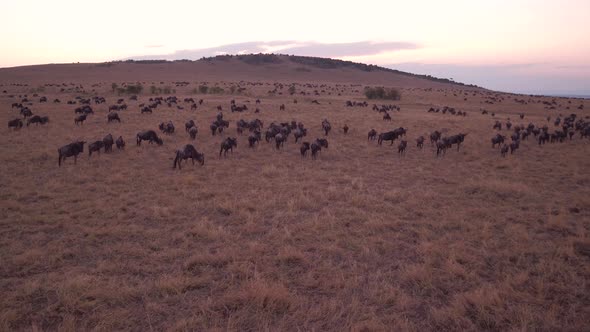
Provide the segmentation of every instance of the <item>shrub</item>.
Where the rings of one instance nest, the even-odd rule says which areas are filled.
[[[369,99],[381,99],[396,100],[400,100],[401,96],[400,92],[396,89],[392,88],[376,87],[366,87],[364,92],[366,97]]]
[[[209,89],[207,85],[199,85],[199,88],[198,86],[199,93],[205,94],[207,93]]]
[[[288,91],[290,95],[294,95],[296,93],[296,89],[294,85],[291,85],[288,90]]]
[[[208,92],[211,94],[220,94],[224,93],[224,89],[220,87],[214,86],[216,87],[211,87]]]

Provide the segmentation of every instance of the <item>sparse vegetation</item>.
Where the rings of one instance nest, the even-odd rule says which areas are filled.
[[[401,96],[400,91],[394,88],[376,87],[365,87],[364,93],[367,98],[370,99],[394,100],[400,100]]]

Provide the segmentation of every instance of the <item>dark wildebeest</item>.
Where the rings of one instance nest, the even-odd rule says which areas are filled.
[[[125,141],[123,139],[121,135],[116,141],[117,142],[115,142],[118,149],[124,149],[125,145]]]
[[[315,159],[318,152],[320,152],[322,147],[328,148],[328,141],[325,139],[316,139],[316,141],[315,142],[311,144],[310,149],[311,147],[312,158]]]
[[[512,126],[512,124],[509,120],[507,123],[506,121],[506,125],[505,123],[507,129],[510,130]]]
[[[348,133],[349,128],[346,123],[343,128],[343,131],[345,135]]]
[[[49,120],[49,118],[45,116],[46,117],[43,117],[36,115],[29,118],[29,120],[27,122],[27,128],[31,123],[35,123],[36,125],[41,124],[46,124]]]
[[[155,142],[159,145],[163,145],[163,140],[158,137],[155,131],[151,130],[146,130],[148,131],[139,132],[136,137],[137,139],[137,146],[140,146],[142,140],[147,140],[151,145],[154,141]]]
[[[189,121],[185,123],[185,131],[187,132],[192,128],[196,126],[194,120],[190,119],[192,120],[189,120]]]
[[[299,138],[306,136],[307,132],[306,128],[300,129],[299,128],[294,131],[295,142],[297,143]]]
[[[150,113],[150,114],[152,113],[152,109],[150,107],[146,106],[147,107],[143,107],[141,110],[142,115],[144,113]]]
[[[324,131],[326,136],[328,135],[331,129],[331,125],[326,118],[322,122],[322,128]]]
[[[310,143],[308,142],[303,142],[300,148],[301,158],[305,157],[307,152],[310,148]]]
[[[179,171],[181,168],[181,164],[182,160],[185,160],[190,158],[194,166],[195,159],[202,165],[204,165],[204,155],[198,152],[193,145],[188,144],[182,149],[176,151],[176,154],[173,165],[174,170],[178,164]]]
[[[368,140],[375,140],[377,135],[377,131],[375,129],[371,129],[368,133]]]
[[[105,152],[106,153],[110,151],[112,152],[112,145],[115,143],[111,134],[107,134],[103,139],[104,148]]]
[[[286,136],[281,133],[280,133],[276,135],[275,134],[274,140],[275,138],[276,149],[280,149],[284,144],[284,143],[286,140]]]
[[[386,121],[390,121],[392,120],[390,114],[386,112],[385,113],[383,116],[383,120]]]
[[[24,119],[25,118],[33,116],[33,114],[31,110],[27,108],[22,108],[20,112]]]
[[[493,126],[493,130],[494,129],[502,130],[502,126],[501,122],[498,121],[497,120]]]
[[[510,153],[513,154],[513,152],[519,148],[519,140],[517,140],[513,141],[510,145]]]
[[[195,138],[196,140],[196,136],[198,132],[198,130],[196,126],[195,127],[191,127],[189,130],[189,134],[190,138],[194,140]]]
[[[23,127],[23,123],[21,119],[15,119],[8,122],[8,127],[10,128],[19,129]]]
[[[501,156],[504,157],[505,157],[509,149],[509,146],[505,144],[501,147]]]
[[[259,143],[259,142],[261,138],[261,132],[257,130],[258,131],[256,131],[248,137],[249,145],[252,149],[253,148],[255,144]]]
[[[118,113],[109,113],[107,117],[107,122],[109,123],[113,121],[118,121],[120,123],[121,121],[119,116]]]
[[[405,152],[407,146],[407,142],[408,141],[402,140],[398,146],[398,154],[402,156],[406,153]]]
[[[499,134],[496,135],[496,136],[491,139],[492,145],[492,146],[494,149],[496,144],[500,146],[501,146],[503,142],[504,144],[505,138],[506,137]]]
[[[219,156],[221,156],[222,152],[224,152],[224,156],[226,156],[228,150],[232,152],[233,154],[233,147],[236,147],[237,149],[237,139],[228,137],[221,143]]]
[[[58,149],[58,156],[59,154],[58,162],[58,166],[61,166],[61,163],[63,159],[65,162],[65,158],[69,157],[74,156],[74,163],[76,164],[77,159],[77,155],[83,152],[83,148],[85,143],[87,142],[84,141],[76,141],[78,142],[71,143],[62,147]]]
[[[91,143],[88,148],[89,152],[89,157],[91,156],[92,152],[96,151],[100,156],[100,149],[104,147],[104,142],[102,141],[96,141],[92,143]]]
[[[160,123],[159,128],[163,133],[168,134],[173,134],[175,130],[175,128],[172,122],[170,121],[167,123],[163,123],[165,122]]]
[[[212,133],[212,136],[215,136],[216,133],[218,128],[215,122],[210,125],[210,129]]]
[[[83,122],[86,120],[87,116],[86,114],[82,114],[82,115],[75,117],[74,123],[77,125],[82,124],[83,126]]]
[[[397,138],[406,134],[406,130],[402,127],[401,127],[391,131],[379,134],[378,140],[378,144],[381,145],[383,141],[391,140],[391,145],[393,145],[394,140],[398,139]]]
[[[420,136],[420,137],[416,139],[417,145],[418,148],[421,149],[423,148],[424,140],[425,140],[423,136]]]
[[[279,108],[279,110],[285,110],[285,105],[283,104],[281,104]]]
[[[437,154],[437,158],[441,153],[444,155],[446,154],[446,150],[449,146],[448,142],[447,142],[444,140],[440,140],[436,142],[437,151],[436,156]]]
[[[434,131],[434,132],[430,134],[430,139],[431,145],[435,143],[440,139],[442,134],[438,131]]]

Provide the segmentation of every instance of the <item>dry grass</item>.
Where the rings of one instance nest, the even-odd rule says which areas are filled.
[[[515,155],[503,159],[490,146],[492,117],[479,114],[480,106],[496,111],[498,119],[510,116],[515,124],[544,124],[547,113],[540,104],[522,105],[508,101],[495,105],[482,105],[483,96],[452,96],[460,91],[402,90],[401,112],[392,113],[394,123],[383,123],[379,114],[368,109],[343,107],[345,99],[360,97],[350,86],[342,88],[342,94],[300,97],[296,106],[288,96],[265,97],[269,86],[247,87],[249,96],[235,96],[239,105],[262,95],[261,118],[267,126],[272,121],[302,121],[311,129],[307,141],[320,136],[320,120],[328,117],[336,130],[329,136],[330,146],[316,161],[302,160],[292,140],[280,152],[263,142],[257,150],[249,150],[245,136],[239,137],[238,149],[228,158],[217,158],[220,137],[212,137],[207,129],[219,103],[228,108],[230,96],[207,96],[198,111],[180,111],[164,107],[149,115],[140,115],[136,102],[129,102],[130,110],[121,112],[123,123],[107,125],[105,104],[81,128],[73,125],[73,106],[64,103],[75,96],[49,91],[44,95],[61,98],[63,104],[33,104],[33,112],[50,115],[51,124],[4,133],[0,181],[0,330],[355,330],[564,330],[581,331],[590,329],[590,259],[576,251],[573,243],[590,241],[590,143],[576,138],[571,142],[540,147],[528,140]],[[88,157],[86,152],[74,167],[72,159],[58,169],[56,148],[80,137],[91,142],[110,133],[126,137],[127,151]],[[423,151],[415,149],[414,138],[435,130],[470,133],[461,151],[451,150],[438,160],[427,142]],[[180,171],[171,169],[174,150],[190,142],[182,124],[192,117],[200,130],[195,146],[206,155],[205,167],[187,165]],[[366,142],[366,132],[373,127],[379,131],[400,126],[408,127],[409,150],[403,159],[389,146]],[[158,123],[170,119],[178,126],[177,134],[164,137],[164,146],[135,146],[133,138],[139,130],[156,129]],[[450,105],[469,112],[466,118],[425,112],[432,105]],[[10,108],[12,98],[0,97],[2,123],[17,116]],[[233,122],[228,133],[235,137],[235,120],[255,118],[251,110],[243,114],[224,113]],[[110,81],[95,88],[113,104],[117,97],[110,94]],[[23,87],[4,86],[12,94],[24,93]],[[352,129],[346,136],[339,130],[346,122]],[[287,104],[287,112],[278,112],[281,103]],[[320,99],[321,106],[310,104],[310,99]],[[519,112],[526,112],[525,120],[516,119]],[[183,98],[186,92],[180,88],[176,95]]]

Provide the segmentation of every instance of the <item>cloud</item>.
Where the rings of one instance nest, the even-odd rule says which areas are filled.
[[[149,59],[158,59],[175,60],[186,59],[195,60],[205,57],[215,56],[220,54],[261,53],[278,53],[298,55],[324,57],[367,56],[393,51],[419,48],[420,46],[414,43],[404,42],[379,42],[365,41],[346,43],[327,43],[311,42],[287,41],[273,41],[267,42],[257,41],[229,44],[219,46],[215,47],[189,50],[178,50],[170,54],[139,56],[130,57],[130,59],[142,60]]]

